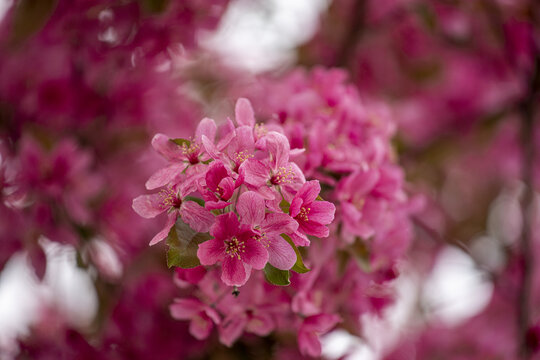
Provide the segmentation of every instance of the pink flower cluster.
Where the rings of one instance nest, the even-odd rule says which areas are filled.
[[[405,253],[412,235],[408,215],[418,207],[417,201],[410,202],[403,188],[404,182],[403,170],[396,163],[396,156],[390,141],[395,132],[395,126],[390,109],[381,104],[360,98],[356,88],[346,83],[346,73],[336,69],[316,68],[310,73],[299,69],[282,78],[268,80],[262,91],[266,96],[260,96],[258,104],[270,114],[276,114],[273,121],[282,126],[290,139],[293,148],[304,148],[309,149],[298,157],[298,163],[308,178],[316,178],[328,188],[334,190],[326,197],[338,205],[338,220],[341,226],[338,236],[341,242],[349,245],[359,241],[366,249],[367,260],[374,269],[388,269]]]
[[[251,89],[252,98],[265,123],[256,124],[253,109],[247,100],[241,99],[236,104],[236,124],[228,119],[218,128],[211,119],[202,119],[192,140],[170,139],[163,135],[155,135],[152,146],[170,163],[150,178],[146,184],[148,189],[162,188],[158,193],[140,196],[134,200],[133,207],[140,215],[150,218],[167,211],[166,226],[152,239],[151,245],[167,238],[169,264],[178,266],[175,279],[181,294],[170,307],[172,316],[180,320],[190,320],[190,333],[198,339],[206,339],[216,327],[221,343],[231,347],[236,341],[246,341],[245,332],[263,336],[273,333],[296,337],[299,352],[305,356],[319,356],[321,352],[319,337],[340,323],[354,334],[362,335],[361,315],[378,314],[395,299],[392,281],[399,275],[398,265],[411,240],[411,227],[408,216],[418,206],[408,199],[403,189],[403,173],[396,163],[390,140],[395,128],[389,112],[377,104],[363,102],[354,88],[346,84],[342,71],[317,69],[310,73],[296,72],[278,80],[263,79],[261,89]],[[230,285],[243,286],[231,294]],[[280,351],[287,347],[280,343]],[[314,242],[314,237],[325,238]]]
[[[303,172],[290,158],[303,153],[303,149],[291,150],[288,138],[281,133],[279,127],[267,128],[255,122],[254,112],[248,100],[241,98],[236,103],[235,115],[236,125],[229,118],[219,129],[213,119],[204,118],[200,123],[193,139],[170,139],[159,133],[152,140],[153,148],[168,161],[169,165],[153,174],[145,185],[150,190],[161,188],[159,192],[137,197],[133,202],[133,208],[141,217],[152,218],[166,211],[168,218],[163,229],[149,242],[152,246],[168,236],[179,219],[199,234],[209,232],[212,238],[199,244],[197,252],[198,259],[203,266],[221,263],[222,271],[221,279],[227,286],[241,286],[247,282],[253,269],[262,270],[267,264],[281,271],[291,269],[297,261],[298,246],[307,246],[311,243],[307,236],[326,237],[330,234],[327,226],[334,219],[335,205],[319,198],[320,188],[318,181],[306,181]]]

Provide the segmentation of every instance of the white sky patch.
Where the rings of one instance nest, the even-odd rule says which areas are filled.
[[[28,265],[28,261],[26,255],[22,253],[18,253],[11,257],[5,266],[0,277],[0,353],[13,351],[15,345],[14,340],[15,336],[27,334],[29,326],[39,314],[40,305],[40,301],[42,294],[38,281],[32,270]]]
[[[95,288],[89,273],[77,267],[75,249],[71,246],[61,245],[57,243],[49,242],[44,245],[47,256],[47,268],[44,280],[44,285],[48,300],[55,305],[64,315],[71,325],[77,328],[82,328],[90,325],[97,311],[98,305],[98,300]]]
[[[374,315],[367,314],[362,316],[360,320],[364,329],[364,339],[354,336],[344,330],[338,329],[326,335],[321,338],[322,348],[323,355],[330,359],[339,359],[345,356],[345,359],[352,360],[360,359],[363,360],[377,360],[382,358],[385,351],[394,347],[399,340],[405,328],[410,325],[411,317],[414,317],[417,301],[417,296],[419,284],[417,275],[404,267],[399,278],[393,282],[397,293],[397,302],[385,310],[382,318]]]
[[[43,307],[50,306],[55,308],[61,313],[71,326],[78,328],[84,328],[90,325],[95,316],[98,306],[97,294],[90,276],[87,272],[77,267],[76,262],[75,251],[73,247],[52,242],[42,239],[40,243],[44,248],[47,258],[47,266],[43,282],[39,282],[29,262],[25,253],[17,253],[8,261],[0,275],[0,354],[16,351],[15,337],[27,334],[31,325],[38,321]]]
[[[350,334],[346,331],[341,329],[337,329],[328,334],[321,337],[322,353],[323,357],[330,359],[339,359],[346,355],[348,360],[349,359],[376,360],[377,358],[373,350],[364,342],[359,338]]]
[[[450,326],[457,325],[483,310],[491,298],[493,290],[493,285],[477,267],[469,255],[454,247],[447,247],[440,254],[432,273],[424,285],[422,299],[430,315]]]
[[[424,283],[422,277],[417,274],[413,267],[405,266],[400,276],[394,283],[397,293],[396,303],[385,310],[382,318],[369,314],[362,316],[361,320],[365,338],[361,339],[348,333],[344,330],[338,329],[326,335],[321,338],[323,355],[330,359],[340,359],[343,355],[347,359],[375,360],[382,359],[384,354],[395,346],[402,336],[411,331],[421,331],[422,323],[418,315],[418,301],[422,302],[427,309],[428,320],[440,321],[450,327],[455,326],[482,311],[488,303],[492,295],[493,285],[484,277],[484,273],[477,268],[469,255],[454,247],[448,247],[440,254],[433,271]]]
[[[296,47],[310,39],[317,30],[319,14],[327,8],[329,0],[267,0],[263,1],[245,0],[237,0],[229,6],[216,32],[201,38],[204,47],[215,51],[223,57],[228,65],[247,69],[256,72],[266,71],[294,60]]]
[[[0,0],[0,21],[2,21],[7,12],[12,5],[13,4],[13,0]]]

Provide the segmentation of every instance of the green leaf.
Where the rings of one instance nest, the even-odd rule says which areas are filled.
[[[345,250],[339,250],[336,252],[336,256],[338,267],[338,272],[340,275],[344,275],[347,265],[352,255],[347,251]]]
[[[205,201],[202,199],[191,196],[186,196],[184,199],[184,201],[191,201],[195,202],[203,207],[205,206]]]
[[[18,2],[15,6],[12,26],[11,41],[15,44],[20,44],[37,32],[42,29],[49,19],[57,5],[57,0],[23,0]]]
[[[142,5],[145,10],[150,13],[157,14],[164,12],[166,9],[169,1],[167,0],[141,0]]]
[[[437,17],[434,11],[431,7],[426,4],[422,4],[417,6],[416,5],[416,10],[417,14],[423,22],[426,27],[428,28],[428,30],[432,31],[436,30],[437,26]]]
[[[280,202],[279,206],[284,213],[289,213],[290,205],[291,204],[284,199]]]
[[[316,199],[318,201],[324,201],[324,200],[319,194]]]
[[[264,269],[265,276],[268,282],[275,285],[282,286],[286,286],[290,284],[289,278],[290,274],[288,270],[281,270],[274,267],[271,264],[267,263]]]
[[[306,273],[310,271],[312,271],[304,265],[301,253],[292,240],[289,236],[285,234],[281,234],[282,237],[291,245],[294,250],[296,254],[297,258],[296,262],[291,269],[291,270],[296,272],[299,273]]]
[[[194,230],[188,225],[178,218],[175,224],[171,229],[167,238],[167,243],[169,247],[167,254],[167,264],[169,268],[175,266],[183,268],[192,268],[201,265],[197,256],[198,245],[199,244],[212,238],[210,234],[206,233],[199,233]]]
[[[191,141],[186,139],[180,138],[176,138],[174,139],[170,139],[168,140],[182,147],[185,145],[186,147],[190,147],[191,143]]]

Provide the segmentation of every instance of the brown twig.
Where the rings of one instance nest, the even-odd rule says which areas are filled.
[[[537,48],[533,47],[535,52],[533,69],[529,82],[527,95],[522,104],[520,111],[522,119],[521,134],[521,139],[523,154],[523,164],[522,175],[525,186],[525,190],[522,202],[523,226],[520,243],[520,257],[523,265],[522,272],[521,287],[518,296],[517,309],[518,315],[519,357],[522,359],[529,359],[531,355],[530,351],[525,340],[527,331],[530,325],[530,300],[532,288],[532,278],[534,262],[534,255],[532,249],[532,240],[531,227],[533,207],[534,189],[534,178],[533,171],[535,159],[534,129],[535,107],[540,86],[540,55]]]
[[[477,269],[481,271],[491,279],[495,278],[495,275],[492,270],[488,268],[479,262],[477,260],[467,245],[462,241],[458,239],[446,239],[434,229],[432,228],[417,216],[413,216],[412,219],[413,224],[423,231],[433,240],[442,245],[443,244],[454,246],[458,248],[468,255],[474,263]]]
[[[356,0],[352,9],[349,24],[349,28],[345,36],[337,55],[335,65],[339,67],[346,67],[348,64],[352,55],[354,54],[354,50],[361,36],[365,23],[367,7],[367,0]]]

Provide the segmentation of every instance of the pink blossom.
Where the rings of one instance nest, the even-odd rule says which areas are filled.
[[[293,199],[290,206],[289,213],[299,223],[299,231],[296,232],[294,239],[300,242],[300,245],[310,243],[304,235],[310,235],[320,237],[327,237],[330,231],[326,225],[330,224],[334,218],[335,207],[332,203],[325,201],[315,201],[320,192],[320,186],[319,181],[307,181],[300,189]]]
[[[239,182],[236,182],[232,177],[229,171],[219,159],[210,164],[205,174],[206,186],[200,189],[204,199],[206,201],[205,206],[208,209],[222,209],[231,204],[228,200],[232,197],[235,189],[239,186]]]
[[[332,314],[320,314],[308,317],[303,321],[298,333],[298,343],[301,353],[308,356],[317,357],[321,355],[321,345],[318,337],[332,329],[340,320],[339,316]]]
[[[184,169],[190,165],[195,165],[200,163],[203,152],[202,141],[203,136],[213,142],[216,136],[217,128],[214,120],[207,118],[202,119],[197,128],[195,137],[192,141],[178,145],[165,135],[161,134],[156,134],[152,140],[152,146],[158,153],[168,161],[173,163],[158,171],[150,177],[146,184],[147,189],[151,190],[165,185],[174,180]]]
[[[239,98],[236,103],[235,108],[235,119],[239,126],[244,125],[253,128],[255,124],[255,118],[253,109],[251,104],[249,100],[245,98]]]
[[[163,229],[157,234],[153,238],[150,242],[151,246],[166,238],[171,228],[175,223],[178,216],[195,230],[199,232],[204,232],[208,231],[214,220],[214,216],[206,209],[193,201],[187,201],[181,197],[179,192],[174,190],[174,188],[170,187],[160,191],[160,192],[148,195],[141,195],[134,199],[132,206],[135,211],[141,216],[147,218],[153,218],[167,210],[167,221]]]
[[[295,163],[289,162],[290,150],[290,146],[287,138],[283,135],[275,131],[271,131],[260,139],[259,143],[262,148],[268,152],[268,159],[248,159],[241,165],[240,172],[244,178],[245,183],[269,200],[276,198],[276,191],[268,187],[269,185],[287,192],[288,193],[293,193],[306,181],[302,172]]]
[[[209,336],[214,324],[219,325],[221,321],[219,314],[211,307],[202,303],[196,299],[175,299],[174,303],[170,305],[169,309],[172,317],[178,320],[191,320],[189,330],[191,335],[193,335],[196,339],[201,340],[205,339]]]
[[[175,270],[174,280],[175,284],[182,288],[188,287],[192,285],[197,285],[203,278],[207,272],[205,268],[201,266],[197,266],[197,267],[189,269],[177,268]]]
[[[245,225],[239,223],[238,219],[234,213],[230,212],[217,216],[214,224],[210,230],[210,234],[215,237],[199,245],[197,254],[202,265],[212,265],[219,261],[222,261],[222,272],[221,279],[226,285],[233,286],[240,286],[245,284],[249,277],[252,268],[260,270],[266,265],[269,256],[268,252],[257,238],[257,234],[252,231],[249,226]]]
[[[265,202],[262,196],[252,191],[248,191],[241,194],[238,199],[237,208],[242,223],[249,225],[256,234],[256,239],[268,249],[269,258],[267,262],[279,269],[288,270],[293,266],[296,260],[296,256],[295,252],[289,243],[282,238],[280,234],[290,234],[295,232],[299,224],[288,215],[283,213],[265,213]]]
[[[230,347],[243,333],[245,331],[261,336],[267,336],[275,327],[275,323],[272,317],[274,314],[267,310],[269,309],[261,308],[254,310],[248,310],[240,312],[231,312],[222,322],[219,327],[219,338],[221,343]]]

